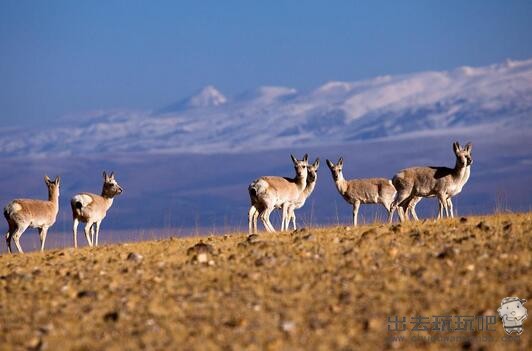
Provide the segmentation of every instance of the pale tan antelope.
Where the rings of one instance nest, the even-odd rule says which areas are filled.
[[[19,240],[21,236],[28,227],[37,228],[39,232],[41,247],[41,252],[43,252],[48,229],[55,223],[59,207],[60,177],[56,177],[53,181],[46,175],[44,179],[48,190],[48,201],[29,199],[16,199],[10,202],[4,209],[4,215],[8,223],[9,229],[6,235],[6,239],[8,251],[11,253],[11,239],[13,239],[19,252],[23,253]]]
[[[395,175],[392,181],[397,190],[397,194],[393,204],[394,208],[400,206],[404,209],[410,209],[414,219],[418,219],[415,210],[415,205],[420,201],[419,198],[426,197],[437,197],[439,202],[438,218],[443,218],[445,210],[446,217],[454,217],[453,206],[451,198],[460,193],[463,187],[469,179],[472,160],[471,154],[472,144],[468,143],[464,148],[461,148],[458,142],[454,142],[452,147],[456,157],[455,168],[441,167],[413,167],[402,170]],[[400,210],[399,212],[401,221],[405,221],[405,214]]]
[[[77,228],[79,222],[86,223],[84,230],[87,241],[90,246],[97,246],[100,227],[102,221],[106,216],[107,212],[112,205],[114,197],[122,193],[124,189],[117,183],[113,171],[108,175],[104,170],[103,175],[104,182],[101,195],[97,195],[92,193],[80,193],[74,196],[71,200],[71,205],[73,216],[73,233],[74,245],[77,249]]]
[[[385,178],[373,178],[345,180],[343,174],[343,158],[341,157],[336,165],[332,162],[328,160],[326,162],[331,171],[337,190],[344,199],[353,206],[353,225],[356,226],[358,221],[358,212],[361,204],[382,204],[386,209],[388,213],[388,221],[391,222],[393,218],[393,213],[392,204],[396,191],[390,180]]]
[[[254,181],[249,185],[248,190],[250,196],[251,204],[248,214],[249,234],[257,233],[257,220],[259,216],[265,228],[269,232],[276,232],[269,219],[271,212],[276,208],[280,208],[284,205],[297,200],[306,187],[308,159],[308,155],[306,153],[302,160],[297,160],[292,154],[291,157],[296,173],[296,177],[292,178],[273,176],[264,176]]]
[[[405,219],[409,221],[409,213],[415,221],[419,219],[415,210],[416,205],[421,201],[422,197],[414,197],[409,203],[405,203],[401,206],[405,215]],[[456,192],[451,196],[455,196],[459,194],[467,182],[470,176],[470,172],[471,164],[466,167],[466,171],[461,181],[461,186],[456,187]],[[447,201],[447,206],[449,207],[449,211],[452,218],[456,212],[453,207],[452,200],[450,196]],[[469,145],[469,150],[471,150],[472,146],[470,142],[466,145],[466,149]]]
[[[312,193],[314,189],[317,182],[317,171],[319,167],[319,158],[317,158],[314,163],[308,165],[307,172],[307,184],[304,190],[296,201],[283,207],[286,211],[283,212],[282,225],[281,230],[288,230],[291,220],[293,225],[293,229],[296,230],[296,221],[295,210],[300,208],[304,206],[306,200]]]

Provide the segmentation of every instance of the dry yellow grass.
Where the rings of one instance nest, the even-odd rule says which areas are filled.
[[[532,213],[473,217],[463,220],[430,221],[391,226],[377,225],[358,227],[312,228],[294,233],[262,234],[248,238],[244,233],[215,237],[171,239],[158,241],[106,246],[94,249],[68,249],[22,255],[0,256],[0,349],[96,350],[153,349],[236,349],[308,350],[405,348],[410,349],[437,349],[443,347],[480,349],[532,349],[532,320],[525,321],[525,332],[515,341],[426,342],[392,341],[390,335],[412,336],[413,332],[389,334],[387,318],[395,316],[474,315],[495,315],[502,298],[507,296],[532,297],[531,263],[532,259]],[[456,335],[501,337],[505,335],[497,317],[496,332],[459,333],[420,332],[420,335]]]

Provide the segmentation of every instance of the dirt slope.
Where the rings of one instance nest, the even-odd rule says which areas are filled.
[[[532,349],[532,316],[525,322],[523,335],[510,341],[501,340],[505,335],[499,317],[493,332],[388,332],[388,318],[420,316],[455,315],[484,317],[496,314],[502,297],[513,296],[532,299],[532,213],[526,213],[394,225],[378,225],[359,227],[313,228],[292,233],[270,234],[248,237],[244,233],[217,237],[189,238],[106,246],[94,249],[67,249],[20,255],[0,255],[0,350],[21,349],[47,350],[200,349],[344,350],[397,348],[414,349],[435,349],[443,347],[480,349]],[[469,341],[423,341],[408,339],[414,335],[429,336],[477,336]],[[481,341],[482,336],[493,337],[495,341]],[[392,336],[405,336],[405,341]]]

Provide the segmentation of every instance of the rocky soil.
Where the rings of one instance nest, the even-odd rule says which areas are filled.
[[[159,350],[163,349],[286,350],[435,349],[444,347],[456,349],[532,349],[532,317],[525,321],[523,334],[507,341],[499,317],[493,331],[457,332],[422,331],[389,332],[389,318],[406,316],[409,330],[412,316],[496,316],[501,299],[508,296],[532,299],[532,212],[410,223],[406,225],[312,228],[289,232],[248,236],[242,233],[212,237],[169,238],[165,240],[79,249],[65,249],[35,253],[0,256],[0,350]],[[461,336],[460,340],[412,340],[413,336]],[[481,340],[484,335],[496,340]]]

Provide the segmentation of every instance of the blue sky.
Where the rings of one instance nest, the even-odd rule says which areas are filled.
[[[330,80],[356,80],[380,75],[447,69],[462,65],[484,65],[509,59],[524,59],[532,57],[532,1],[278,1],[41,1],[0,1],[0,120],[14,125],[35,122],[47,123],[63,116],[97,109],[116,108],[148,109],[162,107],[211,83],[229,96],[263,85],[279,85],[309,89]]]

